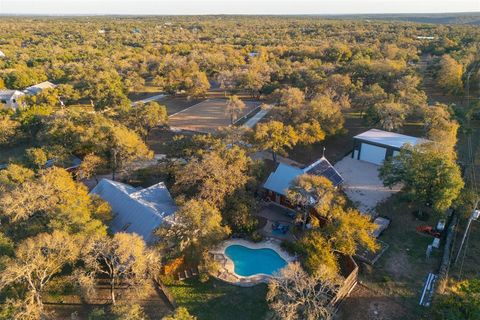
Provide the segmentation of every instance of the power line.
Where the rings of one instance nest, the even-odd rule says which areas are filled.
[[[472,132],[470,132],[467,137],[467,141],[468,155],[472,179],[472,183],[476,198],[476,202],[473,211],[470,216],[456,257],[454,263],[456,264],[460,256],[462,249],[465,243],[465,249],[460,268],[460,276],[462,275],[464,262],[468,248],[468,241],[470,232],[470,228],[473,221],[478,219],[480,215],[480,210],[477,210],[480,201],[478,192],[478,188],[476,179],[475,156],[473,149],[472,142]],[[467,84],[466,88],[467,92],[467,108],[470,109],[470,78],[473,72],[477,68],[478,62],[473,67],[469,72],[467,76]],[[467,118],[468,128],[471,129],[471,120],[469,115]]]
[[[465,258],[467,253],[469,240],[471,231],[471,229],[469,229],[465,232],[467,233],[465,247],[464,253],[462,259],[461,265],[460,266],[460,270],[459,275],[461,280],[463,273],[463,269]]]

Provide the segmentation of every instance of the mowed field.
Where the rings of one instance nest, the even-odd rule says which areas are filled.
[[[211,133],[223,127],[230,125],[230,115],[226,112],[227,100],[225,99],[208,99],[169,116],[169,124],[171,128],[192,131],[207,133]],[[246,107],[237,119],[240,119],[259,107],[260,102],[254,101],[244,101]]]

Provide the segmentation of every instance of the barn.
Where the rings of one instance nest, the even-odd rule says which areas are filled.
[[[380,166],[387,158],[397,155],[402,147],[405,145],[410,145],[414,146],[426,142],[426,139],[385,131],[376,129],[372,129],[355,136],[354,137],[354,142],[353,151],[351,155],[352,158],[372,163]]]

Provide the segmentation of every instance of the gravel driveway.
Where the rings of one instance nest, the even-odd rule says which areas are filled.
[[[361,212],[366,214],[370,214],[375,217],[378,214],[374,211],[377,204],[383,201],[401,189],[401,186],[396,186],[391,189],[387,187],[384,187],[382,182],[378,176],[378,172],[379,166],[368,162],[353,159],[349,156],[347,156],[340,161],[333,165],[345,180],[342,186],[345,192],[352,202],[353,201]]]

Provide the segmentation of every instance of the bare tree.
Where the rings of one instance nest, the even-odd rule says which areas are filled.
[[[298,262],[290,264],[280,272],[280,276],[271,280],[268,287],[267,300],[277,319],[288,320],[331,320],[333,311],[329,303],[335,293],[335,281],[324,279],[320,271],[316,276],[309,276],[301,267]]]
[[[60,273],[65,265],[75,262],[79,255],[80,247],[75,239],[71,236],[64,232],[59,231],[55,231],[51,234],[44,233],[32,238],[28,238],[19,245],[15,252],[15,257],[7,259],[4,270],[0,273],[0,291],[11,285],[20,285],[26,288],[27,293],[21,308],[25,312],[35,313],[39,315],[43,314],[43,309],[42,294],[46,286],[54,276]]]
[[[100,237],[91,241],[88,247],[83,258],[87,270],[82,275],[81,284],[93,286],[94,281],[88,281],[88,279],[93,279],[96,275],[103,275],[108,277],[112,303],[116,304],[116,292],[120,285],[129,292],[139,295],[149,285],[149,280],[156,274],[160,267],[160,260],[157,254],[153,251],[148,249],[145,243],[141,237],[135,234],[125,233],[116,233],[112,238],[108,237]]]
[[[245,108],[246,106],[244,102],[239,98],[235,95],[234,95],[229,98],[229,99],[227,103],[227,112],[230,116],[230,117],[231,124],[235,124],[234,123],[238,117]]]

